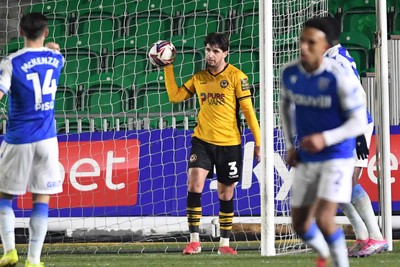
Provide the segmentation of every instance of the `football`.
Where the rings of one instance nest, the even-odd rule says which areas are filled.
[[[169,64],[173,63],[174,60],[176,56],[176,49],[172,43],[164,40],[159,40],[151,46],[151,47],[148,54],[150,62],[155,66],[158,67],[163,67]]]

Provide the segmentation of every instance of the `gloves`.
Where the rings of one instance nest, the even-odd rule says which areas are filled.
[[[369,149],[367,145],[366,139],[364,135],[361,135],[356,138],[356,151],[358,159],[363,160],[368,158],[369,153]]]

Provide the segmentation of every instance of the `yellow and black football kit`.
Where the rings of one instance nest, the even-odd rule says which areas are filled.
[[[240,124],[239,115],[239,107],[241,108],[255,140],[256,146],[260,146],[260,131],[257,119],[255,115],[251,99],[251,92],[247,77],[243,72],[232,65],[228,64],[224,70],[217,74],[213,74],[206,70],[202,70],[194,75],[179,88],[176,84],[172,65],[166,66],[164,70],[165,76],[165,83],[170,101],[174,103],[178,103],[191,97],[195,94],[197,95],[200,107],[198,115],[198,123],[194,130],[193,136],[208,143],[220,146],[229,146],[241,144]]]
[[[200,71],[180,87],[176,84],[172,65],[164,67],[165,82],[170,102],[178,103],[191,97],[196,94],[199,102],[200,109],[198,115],[198,122],[192,136],[191,149],[188,168],[202,168],[209,171],[207,176],[212,178],[214,165],[216,169],[218,182],[230,186],[241,179],[243,162],[241,140],[239,113],[240,107],[251,130],[255,140],[256,146],[260,146],[260,131],[257,119],[252,104],[250,87],[247,76],[234,66],[227,64],[221,73],[213,74],[207,70]],[[201,200],[201,193],[192,192],[188,191],[187,205],[186,209],[190,233],[198,233],[202,213]],[[226,239],[230,237],[234,215],[233,208],[233,199],[227,200],[220,199],[219,221],[221,230],[221,237]]]

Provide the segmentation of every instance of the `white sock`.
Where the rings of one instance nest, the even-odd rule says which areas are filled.
[[[326,241],[328,244],[330,253],[335,267],[349,267],[349,262],[347,250],[347,246],[345,241],[345,237],[342,230],[338,227],[337,231],[330,236],[329,237],[325,237]]]
[[[366,240],[370,237],[369,236],[368,230],[364,222],[353,205],[352,203],[343,203],[339,204],[340,208],[347,217],[349,220],[353,228],[357,240]]]
[[[229,244],[230,238],[226,238],[220,237],[219,246],[220,247],[229,246]]]
[[[30,219],[29,226],[29,239],[28,254],[27,259],[30,263],[35,264],[40,263],[40,258],[43,245],[47,231],[48,227],[48,204],[44,203],[34,203]]]
[[[323,258],[327,258],[331,255],[330,254],[329,248],[325,239],[323,235],[318,227],[315,223],[313,223],[306,233],[302,234],[301,237],[306,244],[316,250],[319,256]]]
[[[0,199],[0,234],[3,246],[3,248],[4,254],[11,250],[15,249],[15,215],[12,206],[12,200],[6,199]]]
[[[199,235],[199,233],[195,232],[191,233],[190,234],[190,242],[200,242]]]
[[[355,208],[367,227],[370,238],[376,240],[382,240],[384,239],[381,232],[372,207],[371,201],[368,195],[365,191],[360,184],[353,187],[352,198],[352,203]]]

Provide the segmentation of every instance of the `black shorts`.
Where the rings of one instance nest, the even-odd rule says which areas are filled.
[[[199,167],[210,171],[207,177],[211,178],[213,175],[214,166],[215,164],[218,182],[229,185],[233,183],[237,182],[241,179],[242,171],[242,152],[241,145],[227,146],[218,146],[203,141],[193,136],[192,141],[191,155],[189,159],[188,168]]]

